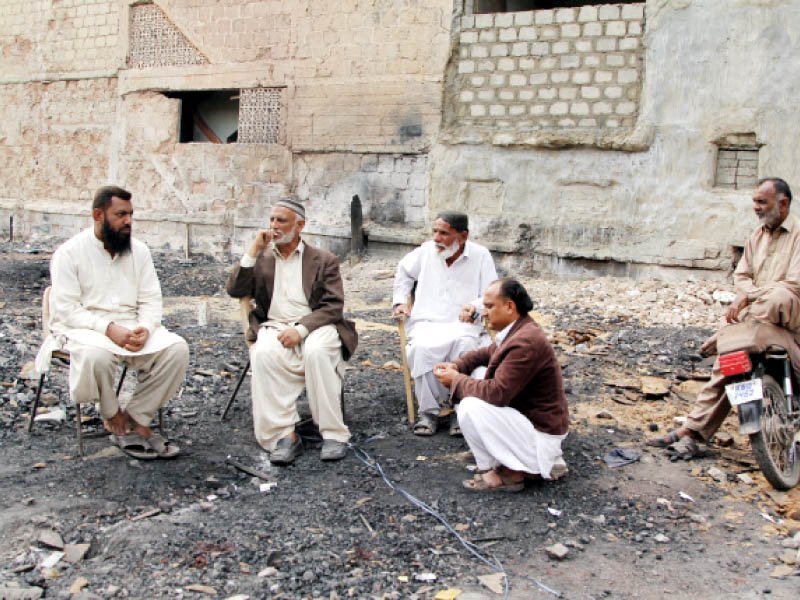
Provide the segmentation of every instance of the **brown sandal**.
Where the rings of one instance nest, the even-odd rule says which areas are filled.
[[[680,440],[676,430],[669,430],[667,435],[650,438],[645,441],[646,446],[661,448],[667,448]]]

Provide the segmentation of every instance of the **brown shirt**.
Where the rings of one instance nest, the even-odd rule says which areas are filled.
[[[748,241],[734,274],[734,280],[736,291],[741,294],[746,294],[751,303],[775,286],[785,287],[800,299],[800,220],[790,213],[779,227],[772,231],[762,225],[755,230]]]
[[[305,296],[311,309],[310,313],[298,319],[298,323],[306,328],[309,333],[325,325],[334,325],[340,336],[344,361],[348,360],[356,348],[358,338],[354,323],[343,318],[344,295],[338,260],[332,253],[306,245],[302,254],[302,285]],[[243,267],[238,263],[231,272],[227,285],[227,291],[234,299],[249,296],[254,298],[256,305],[250,316],[250,327],[249,338],[255,341],[260,324],[267,321],[273,296],[275,283],[276,259],[270,250],[259,252],[254,267]]]
[[[454,379],[451,387],[454,400],[458,401],[466,396],[474,396],[496,406],[510,406],[525,415],[538,431],[553,435],[565,435],[568,430],[568,404],[564,393],[561,369],[554,352],[544,333],[532,319],[526,315],[515,322],[505,339],[499,345],[495,344],[461,355],[455,363],[459,372]],[[488,366],[483,380],[471,379],[468,374],[477,366]]]

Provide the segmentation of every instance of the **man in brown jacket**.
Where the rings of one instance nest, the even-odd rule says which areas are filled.
[[[270,213],[270,228],[259,231],[253,244],[230,275],[226,291],[233,297],[253,296],[256,305],[250,316],[250,339],[255,340],[250,352],[252,371],[252,401],[255,436],[260,445],[270,452],[270,462],[281,465],[290,464],[302,451],[302,441],[293,429],[299,418],[296,401],[305,386],[313,419],[319,427],[323,442],[320,458],[324,460],[339,460],[345,456],[350,433],[343,420],[340,400],[343,362],[351,356],[357,346],[357,334],[353,323],[343,318],[343,286],[336,257],[329,252],[305,244],[299,236],[305,224],[305,208],[293,199],[282,199],[275,204]]]
[[[434,372],[441,383],[450,390],[457,409],[459,423],[479,469],[486,472],[462,483],[470,491],[519,491],[523,489],[525,476],[538,475],[546,479],[555,479],[565,474],[567,469],[562,457],[561,444],[568,431],[568,406],[564,392],[560,366],[553,350],[544,333],[528,315],[533,305],[528,293],[518,281],[507,278],[494,281],[485,292],[483,301],[489,328],[498,331],[494,343],[487,347],[463,354],[456,362],[436,364]],[[488,367],[484,379],[471,379],[468,374],[479,365]]]

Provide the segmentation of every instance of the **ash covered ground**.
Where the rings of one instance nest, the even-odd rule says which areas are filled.
[[[522,494],[476,495],[460,488],[473,463],[463,440],[440,433],[428,439],[412,436],[406,418],[397,333],[388,315],[393,261],[374,258],[343,267],[349,316],[357,320],[361,342],[344,379],[347,420],[365,463],[353,451],[341,463],[321,464],[312,428],[303,428],[307,451],[289,468],[272,467],[251,436],[249,377],[227,422],[219,418],[247,357],[235,302],[222,291],[229,265],[202,258],[186,260],[171,254],[155,256],[165,299],[165,324],[186,338],[193,352],[183,392],[166,409],[167,432],[185,451],[176,461],[134,461],[117,450],[103,436],[86,439],[86,458],[79,459],[65,373],[54,371],[45,386],[43,413],[65,409],[65,421],[38,422],[30,435],[25,428],[37,382],[22,376],[41,342],[41,294],[49,282],[47,253],[28,246],[5,244],[0,269],[0,448],[0,597],[93,598],[430,598],[457,587],[460,600],[504,597],[491,590],[506,572],[509,598],[646,598],[797,598],[800,493],[775,494],[757,471],[731,418],[722,429],[726,447],[712,446],[712,456],[691,462],[672,462],[659,451],[644,450],[642,441],[654,427],[663,432],[690,409],[691,398],[710,368],[695,353],[721,313],[727,284],[596,279],[586,280],[527,279],[538,319],[553,340],[563,366],[573,425],[564,447],[570,475],[556,482],[530,483]],[[641,461],[610,470],[601,458],[616,447],[642,451]],[[377,462],[391,483],[426,504],[442,521],[388,485],[369,460]],[[92,409],[83,428],[99,432],[102,426]],[[561,543],[569,553],[559,560],[546,551]],[[198,326],[198,307],[208,306],[208,325]],[[455,534],[475,545],[478,555],[467,551]],[[261,474],[258,478],[230,464],[231,460]],[[134,377],[128,376],[122,396],[130,392]]]

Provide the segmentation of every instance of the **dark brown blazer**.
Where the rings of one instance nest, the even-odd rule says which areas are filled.
[[[468,396],[474,396],[496,406],[511,406],[526,416],[538,431],[554,435],[567,434],[569,421],[567,400],[564,393],[561,369],[554,352],[544,333],[532,319],[526,315],[515,322],[505,339],[497,346],[495,342],[489,346],[463,354],[455,361],[459,374],[455,376],[451,388],[454,402]],[[477,366],[487,366],[485,379],[472,379],[469,375]]]
[[[300,319],[299,323],[306,327],[310,333],[322,326],[331,324],[335,326],[341,339],[343,359],[347,361],[356,349],[358,338],[354,323],[343,318],[344,295],[338,260],[332,253],[305,244],[302,257],[302,282],[305,295],[312,312]],[[230,296],[237,298],[252,296],[256,305],[250,316],[250,329],[248,333],[248,340],[255,341],[260,323],[267,321],[274,287],[275,259],[271,249],[267,248],[256,257],[256,264],[251,268],[243,268],[238,262],[228,278],[227,291]]]

